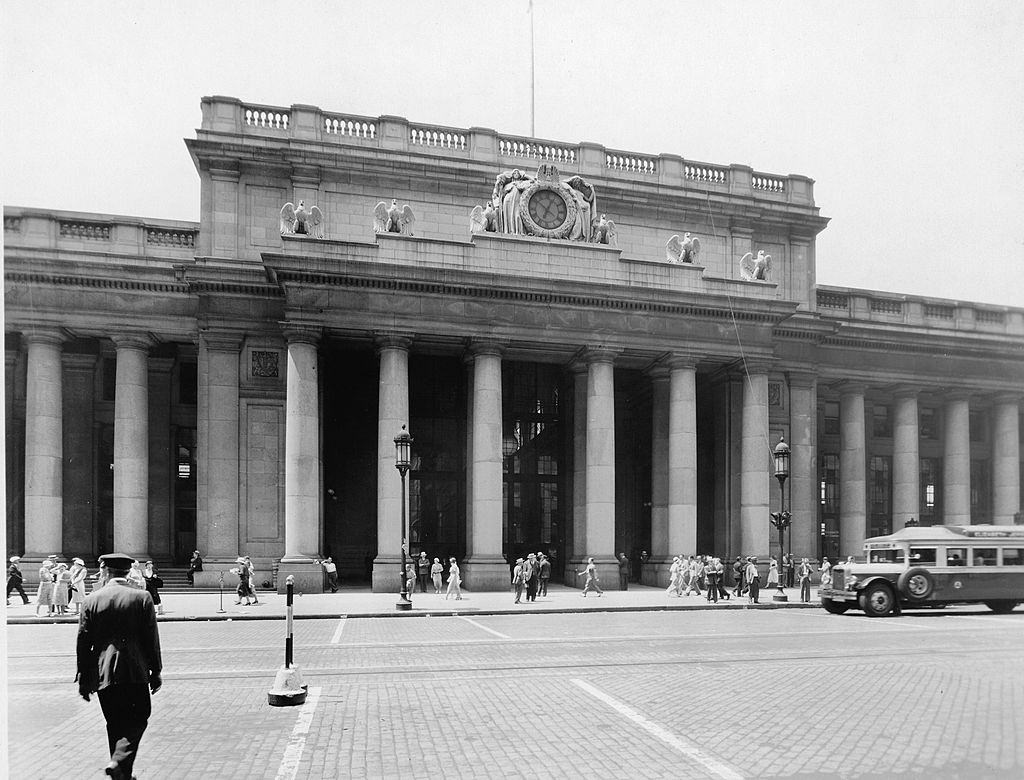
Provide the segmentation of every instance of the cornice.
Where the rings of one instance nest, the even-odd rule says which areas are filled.
[[[5,281],[9,283],[42,286],[49,286],[120,290],[158,293],[165,294],[188,294],[190,285],[180,282],[161,282],[112,277],[83,276],[66,274],[51,274],[7,271],[4,275]]]

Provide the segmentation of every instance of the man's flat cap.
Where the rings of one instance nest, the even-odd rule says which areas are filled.
[[[125,554],[115,553],[110,553],[99,556],[100,563],[110,568],[127,570],[131,568],[134,558]]]

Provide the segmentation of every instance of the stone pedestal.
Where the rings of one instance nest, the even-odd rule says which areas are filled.
[[[641,574],[640,583],[646,586],[666,588],[668,587],[670,577],[669,570],[674,556],[661,556],[657,558],[651,558],[645,563],[641,565]]]
[[[277,580],[277,594],[286,594],[286,580],[289,575],[294,577],[294,592],[296,596],[303,593],[324,593],[324,572],[322,566],[311,561],[290,561],[283,558],[279,565]]]

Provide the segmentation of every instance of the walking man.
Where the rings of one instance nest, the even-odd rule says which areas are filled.
[[[759,592],[759,572],[757,566],[757,561],[756,557],[750,557],[748,561],[745,572],[745,579],[749,588],[749,599],[753,604],[758,604]]]
[[[624,591],[628,590],[628,584],[631,574],[631,563],[624,553],[620,553],[619,556],[618,567],[619,573],[620,589]]]
[[[526,597],[528,602],[536,602],[539,579],[539,563],[536,558],[535,554],[531,552],[528,554],[526,562],[524,564],[525,569],[524,573],[526,578]]]
[[[18,564],[21,560],[20,556],[13,556],[10,559],[6,589],[6,597],[9,597],[12,590],[15,590],[22,598],[24,604],[28,604],[29,600],[23,588],[23,575]]]
[[[107,578],[107,583],[87,596],[82,608],[77,641],[77,680],[81,697],[89,702],[91,693],[97,693],[105,720],[111,761],[105,768],[107,776],[119,780],[130,780],[140,741],[147,727],[151,711],[151,692],[155,694],[161,687],[162,660],[154,603],[149,593],[132,586],[126,578],[133,559],[126,555],[108,554],[100,556],[101,578]]]
[[[518,557],[512,576],[512,583],[514,590],[515,598],[514,603],[520,604],[524,585],[526,581],[524,559]]]
[[[551,562],[544,553],[538,553],[539,559],[539,582],[538,595],[547,597],[548,585],[551,574]]]

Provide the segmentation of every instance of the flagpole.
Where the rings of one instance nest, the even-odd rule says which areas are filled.
[[[531,101],[530,112],[531,128],[530,132],[531,138],[536,137],[535,126],[535,62],[534,29],[533,0],[529,0],[528,7],[528,12],[530,16],[530,53],[531,57],[530,66],[530,93]]]

